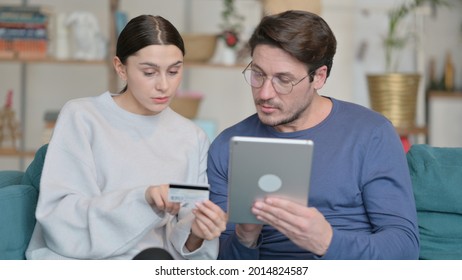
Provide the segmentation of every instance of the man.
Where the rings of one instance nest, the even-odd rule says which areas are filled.
[[[251,87],[257,113],[222,132],[214,141],[209,151],[208,168],[208,177],[211,188],[211,200],[226,210],[229,149],[229,141],[232,136],[277,137],[283,138],[310,139],[314,141],[314,154],[308,207],[284,199],[269,196],[253,204],[252,211],[266,225],[248,224],[228,224],[227,229],[220,237],[219,259],[417,259],[419,250],[419,242],[416,213],[410,178],[403,148],[392,124],[381,115],[361,106],[319,95],[317,91],[324,85],[330,73],[336,48],[336,39],[326,22],[316,14],[300,11],[288,11],[280,14],[264,17],[249,41],[252,60],[243,72],[245,78]]]

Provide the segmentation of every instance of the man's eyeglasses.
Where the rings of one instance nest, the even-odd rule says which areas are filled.
[[[306,78],[315,73],[313,71],[306,76],[297,81],[293,81],[293,80],[287,77],[282,75],[276,76],[271,76],[271,82],[274,89],[277,93],[282,95],[291,93],[294,87]],[[265,80],[269,78],[267,75],[260,71],[255,70],[251,69],[252,61],[247,66],[242,73],[246,81],[251,87],[256,88],[261,88],[265,82]]]

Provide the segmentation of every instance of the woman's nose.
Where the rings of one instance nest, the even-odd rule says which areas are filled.
[[[165,75],[161,75],[156,79],[155,86],[156,90],[164,92],[165,91],[168,89],[168,84],[167,77]]]

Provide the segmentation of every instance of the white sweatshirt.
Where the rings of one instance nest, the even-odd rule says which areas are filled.
[[[39,199],[36,212],[37,223],[26,254],[27,259],[131,259],[144,248],[159,247],[166,249],[177,259],[215,259],[218,253],[218,240],[207,241],[196,251],[188,252],[184,245],[189,234],[193,217],[190,208],[182,208],[177,216],[157,212],[145,201],[145,192],[149,185],[167,184],[173,182],[196,183],[207,183],[206,164],[209,141],[205,133],[191,121],[179,115],[169,108],[154,116],[137,115],[124,110],[116,104],[110,93],[106,92],[100,96],[77,99],[68,102],[62,109],[47,151],[41,181]]]

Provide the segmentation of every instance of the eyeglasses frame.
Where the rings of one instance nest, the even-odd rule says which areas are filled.
[[[291,90],[287,93],[281,93],[277,91],[273,83],[273,81],[274,75],[271,79],[271,84],[276,93],[283,95],[285,95],[290,94],[293,90],[293,88],[305,79],[310,76],[310,77],[315,73],[317,69],[314,70],[310,72],[305,76],[296,82],[291,81],[290,83],[292,86]],[[252,64],[253,61],[250,61],[250,62],[244,69],[241,73],[243,74],[244,78],[244,79],[252,88],[256,88],[257,89],[263,87],[263,86],[265,82],[268,77],[266,74],[265,81],[263,81],[262,85],[258,87],[252,86],[250,82],[245,78],[245,72],[249,70],[252,71],[252,70],[253,69],[249,68]]]

